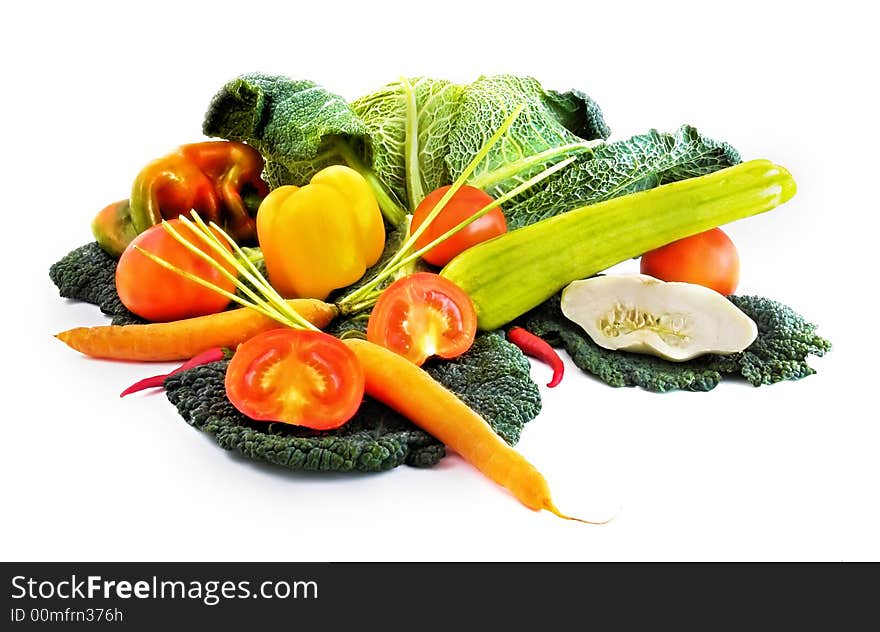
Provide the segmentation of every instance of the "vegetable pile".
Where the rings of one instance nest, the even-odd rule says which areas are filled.
[[[709,354],[684,362],[672,362],[652,356],[604,349],[593,341],[580,327],[561,314],[559,296],[554,297],[522,317],[518,321],[556,346],[563,347],[580,369],[614,387],[637,386],[650,391],[663,392],[675,390],[710,391],[724,379],[742,378],[754,386],[771,385],[781,381],[799,379],[816,373],[806,362],[810,355],[821,356],[831,349],[830,343],[816,333],[815,326],[784,304],[763,297],[730,295],[727,299],[756,322],[758,331],[756,340],[744,351],[724,356]]]
[[[74,328],[56,336],[72,348],[94,357],[143,361],[186,361],[177,371],[140,380],[122,395],[162,386],[183,418],[229,450],[295,470],[381,472],[398,465],[433,466],[450,447],[529,508],[571,519],[556,508],[544,477],[512,446],[541,408],[540,392],[529,376],[527,354],[549,365],[549,388],[562,382],[564,364],[553,347],[563,348],[581,370],[612,386],[639,386],[650,391],[711,390],[724,378],[739,377],[756,386],[809,376],[808,356],[827,353],[831,345],[791,308],[770,299],[736,295],[740,261],[735,245],[717,226],[772,210],[790,199],[797,189],[790,173],[767,159],[741,160],[736,150],[685,125],[669,135],[655,130],[613,143],[599,105],[584,93],[547,91],[531,77],[487,76],[466,85],[422,77],[401,79],[351,103],[310,81],[250,73],[226,83],[210,101],[202,131],[214,140],[187,145],[151,162],[134,177],[130,197],[107,205],[91,222],[96,241],[76,249],[51,267],[50,277],[64,297],[93,303],[112,318],[112,325]],[[625,260],[641,256],[641,275],[597,275]]]
[[[316,431],[286,424],[263,424],[250,420],[232,406],[225,393],[224,384],[227,362],[216,362],[177,374],[165,382],[166,393],[186,422],[211,434],[222,448],[239,451],[246,457],[269,462],[294,470],[378,472],[404,464],[422,467],[434,466],[446,454],[444,445],[391,408],[367,396],[356,415],[347,423],[334,431]],[[529,364],[499,333],[481,334],[469,351],[454,362],[431,363],[426,371],[485,419],[505,441],[514,444],[518,441],[524,424],[535,418],[540,410],[540,393],[529,377]],[[494,392],[504,393],[504,397],[493,397]]]

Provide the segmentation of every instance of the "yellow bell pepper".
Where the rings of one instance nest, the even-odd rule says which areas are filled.
[[[333,290],[351,285],[362,277],[366,269],[377,262],[384,249],[385,231],[382,217],[376,198],[366,180],[351,168],[335,164],[320,171],[304,187],[282,186],[270,192],[260,205],[256,218],[258,240],[262,250],[270,282],[285,298],[308,298],[325,299]]]

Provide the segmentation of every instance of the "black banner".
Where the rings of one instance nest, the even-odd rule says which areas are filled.
[[[827,564],[823,565],[508,563],[265,563],[3,563],[4,630],[67,629],[72,626],[108,629],[152,629],[196,624],[201,628],[250,630],[256,625],[270,625],[292,629],[315,624],[328,631],[354,625],[361,629],[422,629],[416,621],[443,621],[470,630],[478,622],[519,629],[526,620],[553,626],[559,624],[595,625],[600,618],[621,623],[649,616],[653,622],[683,623],[711,610],[717,621],[788,625],[804,616],[814,622],[824,613],[831,613],[837,625],[872,602],[877,581],[859,581],[861,565]]]

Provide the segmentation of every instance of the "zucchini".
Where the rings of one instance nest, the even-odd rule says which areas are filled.
[[[790,199],[796,192],[795,182],[785,168],[763,159],[746,162],[709,174],[600,202],[545,219],[465,250],[446,265],[440,274],[460,286],[471,297],[477,312],[479,329],[492,330],[504,325],[545,301],[572,281],[589,277],[616,264],[677,240],[740,219],[768,211]]]

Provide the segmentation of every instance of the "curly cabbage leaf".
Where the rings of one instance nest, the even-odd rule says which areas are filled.
[[[260,151],[266,161],[266,179],[272,187],[288,184],[304,185],[320,168],[341,162],[337,142],[356,143],[366,138],[367,130],[364,123],[341,96],[329,92],[312,81],[254,73],[243,75],[225,84],[211,101],[203,123],[204,134],[248,143]]]
[[[726,356],[711,354],[680,363],[670,362],[654,356],[605,349],[596,344],[583,329],[561,313],[558,294],[522,317],[517,323],[565,350],[580,369],[615,387],[638,386],[650,391],[663,392],[674,390],[709,391],[725,379],[738,378],[747,380],[752,386],[770,385],[785,380],[799,379],[816,372],[806,363],[809,355],[821,356],[831,349],[831,343],[816,333],[816,327],[786,305],[766,298],[754,296],[729,296],[729,300],[755,321],[758,327],[758,336],[754,343],[742,352]]]
[[[400,81],[389,84],[376,92],[358,99],[350,105],[364,122],[372,142],[369,161],[373,170],[391,189],[400,200],[407,200],[412,210],[427,193],[450,182],[446,159],[448,151],[448,137],[456,118],[463,87],[448,81],[421,77],[408,79],[409,87]],[[410,169],[409,182],[406,165],[406,142],[408,130],[416,130],[416,161]],[[415,117],[407,106],[411,96]]]
[[[329,432],[321,432],[284,424],[272,424],[250,420],[233,407],[226,396],[224,382],[228,362],[224,361],[206,365],[171,376],[165,382],[166,395],[186,422],[212,436],[222,448],[240,453],[247,458],[271,463],[295,470],[379,472],[404,464],[427,466],[435,465],[445,453],[443,445],[416,428],[397,413],[370,399],[365,400],[356,416],[344,426]]]
[[[62,297],[94,304],[100,308],[102,312],[111,316],[113,325],[123,325],[147,322],[128,310],[121,302],[115,288],[115,280],[116,260],[102,249],[97,242],[92,242],[75,249],[50,267],[49,275]]]
[[[511,230],[562,212],[618,196],[709,173],[741,162],[738,153],[729,144],[709,139],[687,124],[670,134],[653,131],[612,143],[602,142],[610,133],[598,104],[585,94],[574,90],[563,93],[544,89],[534,78],[509,75],[483,76],[467,86],[425,77],[398,81],[349,103],[309,81],[297,81],[283,77],[249,73],[230,82],[213,98],[204,122],[204,133],[247,142],[258,148],[267,160],[267,176],[271,185],[304,184],[316,170],[333,163],[346,163],[360,171],[372,185],[387,219],[394,225],[404,216],[400,201],[406,200],[411,212],[426,193],[457,178],[506,117],[520,104],[526,108],[471,175],[469,183],[497,197],[555,163],[575,155],[576,161],[503,208]]]
[[[605,121],[600,107],[593,99],[583,92],[575,89],[562,93],[552,90],[546,91],[544,100],[553,114],[562,125],[578,137],[589,140],[607,139],[612,132]]]
[[[406,200],[411,212],[427,193],[454,180],[513,109],[523,103],[525,111],[473,174],[470,183],[497,197],[552,164],[589,149],[610,134],[597,104],[582,92],[546,91],[534,78],[509,75],[482,77],[468,86],[425,77],[392,83],[351,103],[311,82],[255,73],[241,76],[226,84],[212,100],[203,123],[204,134],[246,142],[256,147],[267,158],[266,174],[271,186],[305,183],[320,167],[343,162],[363,173],[377,193],[383,210]]]
[[[822,356],[831,350],[831,342],[816,333],[816,325],[808,322],[798,313],[784,304],[760,296],[730,296],[729,299],[756,322],[759,332],[757,340],[746,350],[733,356],[719,356],[715,361],[719,367],[729,366],[728,362],[735,363],[738,372],[753,385],[771,384],[784,380],[800,379],[816,372],[805,362],[809,355]]]
[[[167,379],[165,385],[166,395],[187,422],[211,435],[223,449],[237,451],[248,458],[265,461],[295,470],[379,472],[404,464],[422,467],[434,466],[446,453],[443,445],[400,415],[377,401],[366,398],[355,417],[340,428],[330,431],[317,431],[295,426],[252,421],[236,410],[226,397],[224,379],[227,362],[217,362],[177,374]],[[425,369],[486,419],[505,440],[512,444],[518,440],[523,426],[540,412],[540,392],[529,376],[529,364],[521,352],[498,332],[479,335],[470,351],[454,361],[430,363]]]
[[[446,158],[452,180],[458,177],[480,149],[518,105],[526,106],[511,128],[493,148],[468,180],[470,185],[482,189],[496,198],[535,175],[543,169],[570,156],[589,151],[596,143],[590,141],[607,138],[610,132],[597,105],[581,92],[558,93],[545,91],[534,78],[509,75],[500,75],[480,78],[466,87],[462,96],[456,123],[449,135],[449,152]]]
[[[426,364],[425,370],[459,397],[474,410],[481,414],[508,443],[513,445],[518,442],[524,424],[538,415],[541,407],[540,392],[530,377],[530,364],[520,350],[508,341],[499,333],[492,332],[479,335],[469,351],[452,361],[434,359]]]
[[[669,183],[707,174],[740,163],[740,155],[731,145],[702,136],[694,127],[683,125],[673,135],[652,130],[645,134],[600,146],[548,180],[541,190],[505,209],[509,229],[515,229],[576,208]]]

